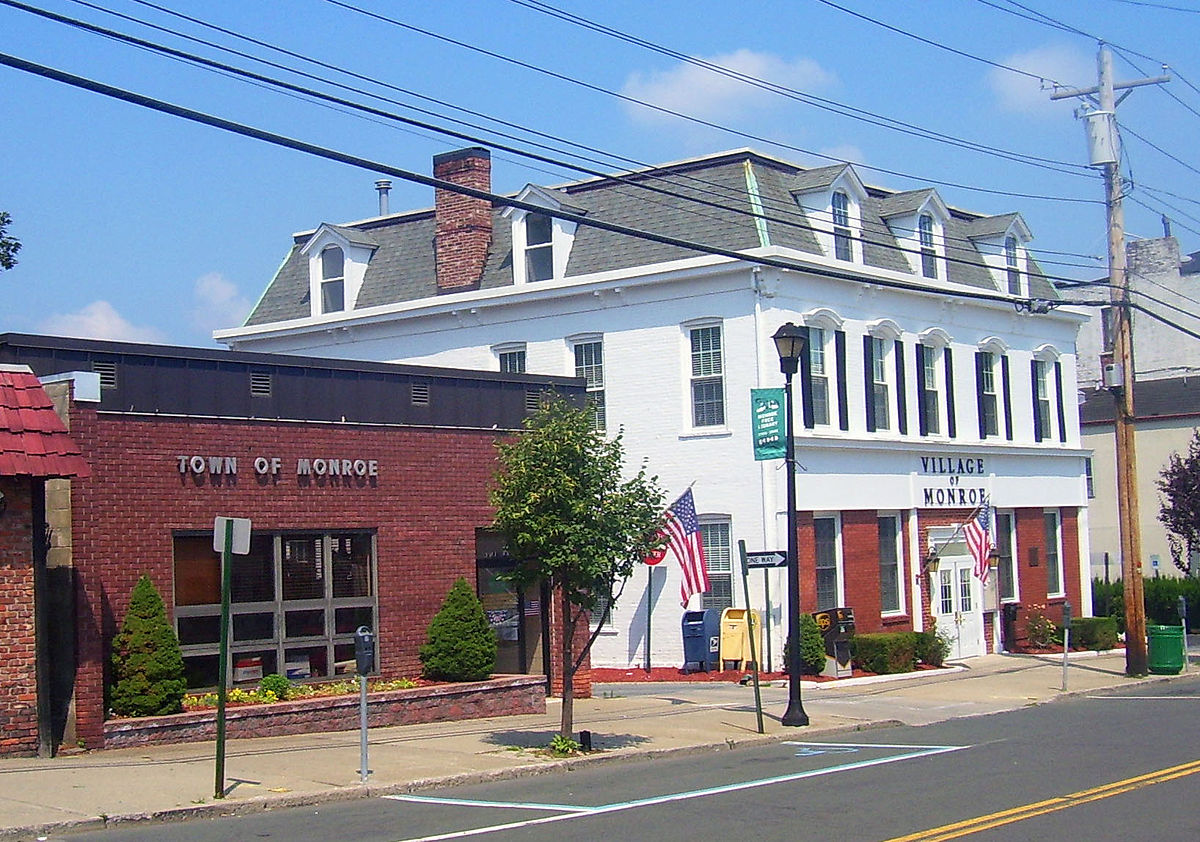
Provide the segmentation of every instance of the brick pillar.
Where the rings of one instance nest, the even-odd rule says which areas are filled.
[[[489,201],[438,188],[435,192],[435,255],[437,288],[439,293],[479,289],[492,238],[492,207]],[[473,147],[435,156],[433,160],[433,173],[435,178],[483,191],[491,191],[490,154],[485,148]]]
[[[28,478],[0,477],[0,492],[4,495],[6,510],[0,517],[0,755],[36,755],[38,748],[36,637],[34,609],[33,522],[31,487]]]

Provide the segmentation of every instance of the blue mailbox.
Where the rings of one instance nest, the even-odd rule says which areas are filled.
[[[721,612],[718,608],[698,611],[687,611],[683,613],[682,626],[684,657],[683,671],[719,669],[720,629]]]

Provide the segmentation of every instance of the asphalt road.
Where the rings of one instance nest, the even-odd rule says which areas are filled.
[[[679,758],[592,765],[567,773],[436,791],[418,796],[375,799],[228,819],[196,820],[182,824],[120,827],[69,837],[74,840],[155,840],[161,842],[232,840],[360,840],[370,842],[446,839],[515,840],[742,840],[928,841],[964,838],[986,842],[1021,840],[1117,839],[1200,840],[1200,811],[1193,802],[1200,791],[1200,677],[1144,686],[1118,693],[1080,697],[999,714],[962,718],[922,727],[896,727],[808,740],[800,729],[793,742]]]

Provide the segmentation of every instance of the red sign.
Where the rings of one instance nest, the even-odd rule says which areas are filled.
[[[664,559],[667,553],[667,547],[663,546],[644,558],[644,563],[650,566],[656,565]]]

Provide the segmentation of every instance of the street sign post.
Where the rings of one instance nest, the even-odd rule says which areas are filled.
[[[219,675],[216,723],[216,761],[214,797],[221,800],[225,797],[224,786],[226,728],[226,709],[229,667],[229,638],[231,591],[231,558],[233,554],[245,555],[249,553],[251,523],[250,519],[217,516],[214,521],[214,550],[221,553],[221,603],[218,669]]]
[[[748,567],[754,569],[784,567],[787,565],[787,555],[786,551],[770,551],[748,552],[746,555],[746,563]]]

